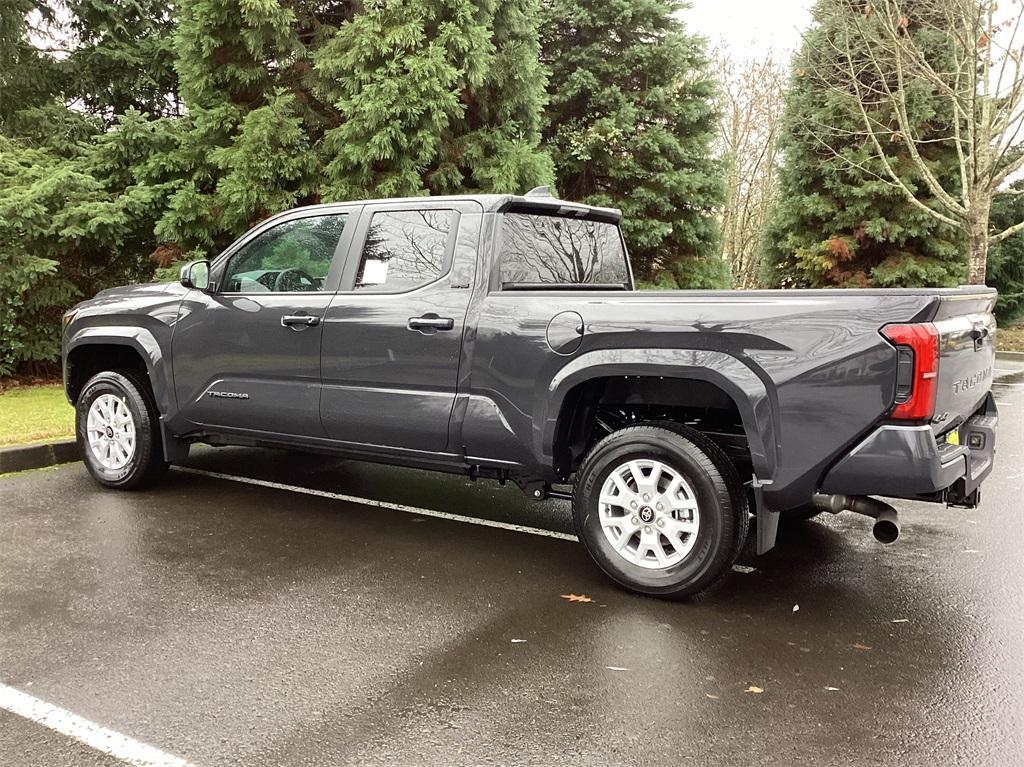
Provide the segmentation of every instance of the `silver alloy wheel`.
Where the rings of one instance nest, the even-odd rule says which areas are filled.
[[[134,457],[136,446],[136,435],[134,418],[124,399],[112,394],[102,394],[92,402],[87,416],[86,431],[87,440],[94,459],[104,468],[113,471],[123,469]]]
[[[616,552],[632,564],[649,569],[663,569],[677,564],[684,560],[695,544],[699,527],[699,510],[695,493],[682,475],[667,464],[657,460],[632,460],[617,467],[610,473],[602,488],[599,500],[599,517],[605,536]]]

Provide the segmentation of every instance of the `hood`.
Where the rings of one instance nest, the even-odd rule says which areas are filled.
[[[76,312],[85,312],[89,314],[104,313],[108,311],[141,310],[170,301],[174,302],[188,291],[177,282],[165,282],[130,285],[111,288],[100,291],[93,298],[80,302],[71,309]]]
[[[156,296],[176,291],[172,290],[177,287],[182,293],[187,290],[177,282],[152,282],[148,283],[120,286],[106,289],[99,292],[95,295],[93,300],[100,299],[118,299],[148,296]]]

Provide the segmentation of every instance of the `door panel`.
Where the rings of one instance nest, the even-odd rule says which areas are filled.
[[[322,326],[285,327],[281,323],[282,316],[304,313],[321,319],[332,296],[317,292],[301,299],[293,295],[239,296],[209,295],[194,291],[187,296],[173,337],[176,392],[183,415],[195,424],[297,435],[324,436],[319,419],[319,360]]]
[[[321,417],[328,437],[347,442],[433,452],[455,452],[448,442],[449,423],[455,399],[466,314],[470,300],[482,212],[476,203],[419,204],[415,211],[405,205],[366,206],[355,241],[364,247],[355,248],[346,268],[348,283],[353,289],[338,293],[325,314],[323,335]],[[424,220],[416,220],[417,212],[434,212]],[[451,213],[448,224],[441,220],[441,211]]]
[[[327,212],[298,211],[249,235],[216,262],[213,274],[221,290],[212,294],[191,290],[184,299],[172,341],[175,387],[182,416],[197,426],[290,436],[325,436],[319,415],[322,320],[339,283],[356,212],[340,209]]]

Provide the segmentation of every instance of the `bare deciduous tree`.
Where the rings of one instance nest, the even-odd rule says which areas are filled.
[[[913,204],[937,219],[962,231],[969,242],[968,282],[984,284],[988,247],[1024,229],[1024,221],[993,232],[989,217],[993,199],[999,194],[1021,194],[1007,184],[1024,166],[1024,155],[1019,144],[1024,126],[1024,4],[1019,0],[1007,0],[1001,8],[992,0],[832,0],[830,10],[838,15],[837,34],[827,38],[827,49],[813,75],[825,80],[834,94],[852,99],[860,125],[830,128],[864,136],[878,158],[884,179],[901,190]],[[954,182],[939,179],[927,157],[926,144],[940,142],[955,148],[959,168]],[[923,92],[935,97],[944,114],[939,121],[949,125],[943,136],[935,137],[935,120],[920,122],[912,106]],[[941,55],[928,55],[919,43],[921,34],[942,36]],[[910,168],[901,167],[887,146],[903,144]]]
[[[720,73],[722,106],[717,146],[726,163],[726,197],[721,216],[723,258],[729,263],[733,287],[748,288],[757,287],[759,270],[758,248],[775,198],[779,135],[786,76],[783,66],[770,57],[737,62],[720,53],[714,57]]]

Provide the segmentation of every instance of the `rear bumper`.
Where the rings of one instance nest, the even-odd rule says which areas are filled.
[[[973,506],[977,504],[979,486],[991,471],[994,463],[995,438],[998,416],[993,397],[989,394],[980,410],[959,427],[961,445],[938,444],[929,425],[909,425],[885,424],[875,430],[828,471],[821,485],[821,492],[829,494],[874,495],[942,501],[955,505]]]

